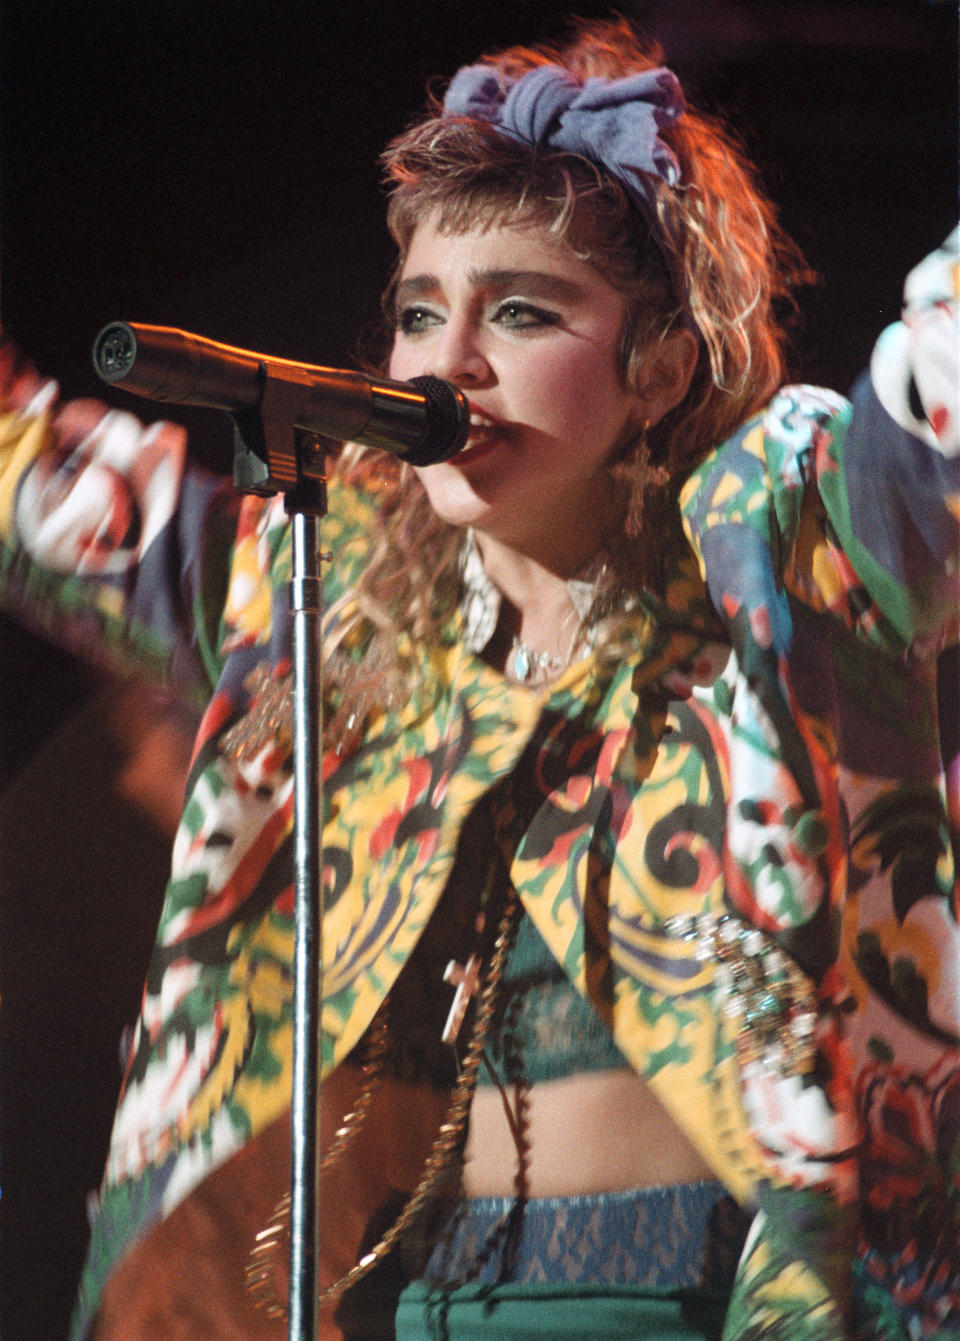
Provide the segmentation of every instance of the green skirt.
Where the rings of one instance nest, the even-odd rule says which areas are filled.
[[[511,1198],[482,1198],[436,1209],[418,1244],[415,1234],[342,1298],[336,1317],[346,1341],[526,1341],[719,1341],[738,1259],[749,1221],[715,1182],[518,1202]]]
[[[416,1282],[401,1293],[395,1320],[395,1341],[720,1341],[729,1293],[704,1287],[676,1291],[571,1283],[530,1283],[494,1286],[470,1285],[447,1290]]]

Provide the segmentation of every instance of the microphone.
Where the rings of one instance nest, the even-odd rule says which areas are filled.
[[[354,442],[391,453],[417,467],[447,460],[464,446],[469,432],[469,406],[463,393],[449,382],[428,375],[403,382],[370,378],[358,372],[307,365],[239,349],[172,328],[113,321],[100,332],[93,345],[94,369],[104,381],[145,397],[164,402],[218,408],[240,417],[257,410],[269,421],[285,420],[287,426],[336,440]]]

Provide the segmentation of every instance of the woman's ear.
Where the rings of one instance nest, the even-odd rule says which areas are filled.
[[[647,426],[653,426],[684,399],[695,370],[699,355],[699,345],[693,333],[684,327],[669,332],[651,346],[645,357],[638,374],[636,396],[639,416]]]

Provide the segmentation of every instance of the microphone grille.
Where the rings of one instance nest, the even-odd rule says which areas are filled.
[[[410,384],[418,388],[431,406],[426,437],[415,452],[404,452],[404,459],[414,465],[427,465],[447,460],[462,448],[469,434],[469,407],[465,396],[451,382],[428,375],[412,378]]]

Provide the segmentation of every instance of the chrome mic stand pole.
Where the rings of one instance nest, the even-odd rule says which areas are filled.
[[[297,413],[286,401],[287,388],[269,383],[258,413],[235,415],[234,482],[240,490],[265,494],[283,492],[285,509],[291,519],[292,561],[290,596],[293,626],[294,900],[295,905],[293,1065],[291,1123],[289,1341],[315,1341],[318,1335],[320,1224],[320,1137],[322,970],[322,676],[320,656],[322,601],[320,522],[326,511],[325,453],[331,444],[323,438],[290,430]],[[291,456],[289,442],[292,432],[297,444]]]
[[[291,1167],[289,1341],[313,1341],[318,1331],[319,1267],[320,1055],[322,988],[321,830],[322,820],[321,757],[322,711],[320,652],[322,594],[319,526],[323,507],[299,510],[289,494],[284,501],[292,517],[292,559],[291,602],[293,617],[295,925],[294,974],[294,1024]]]

